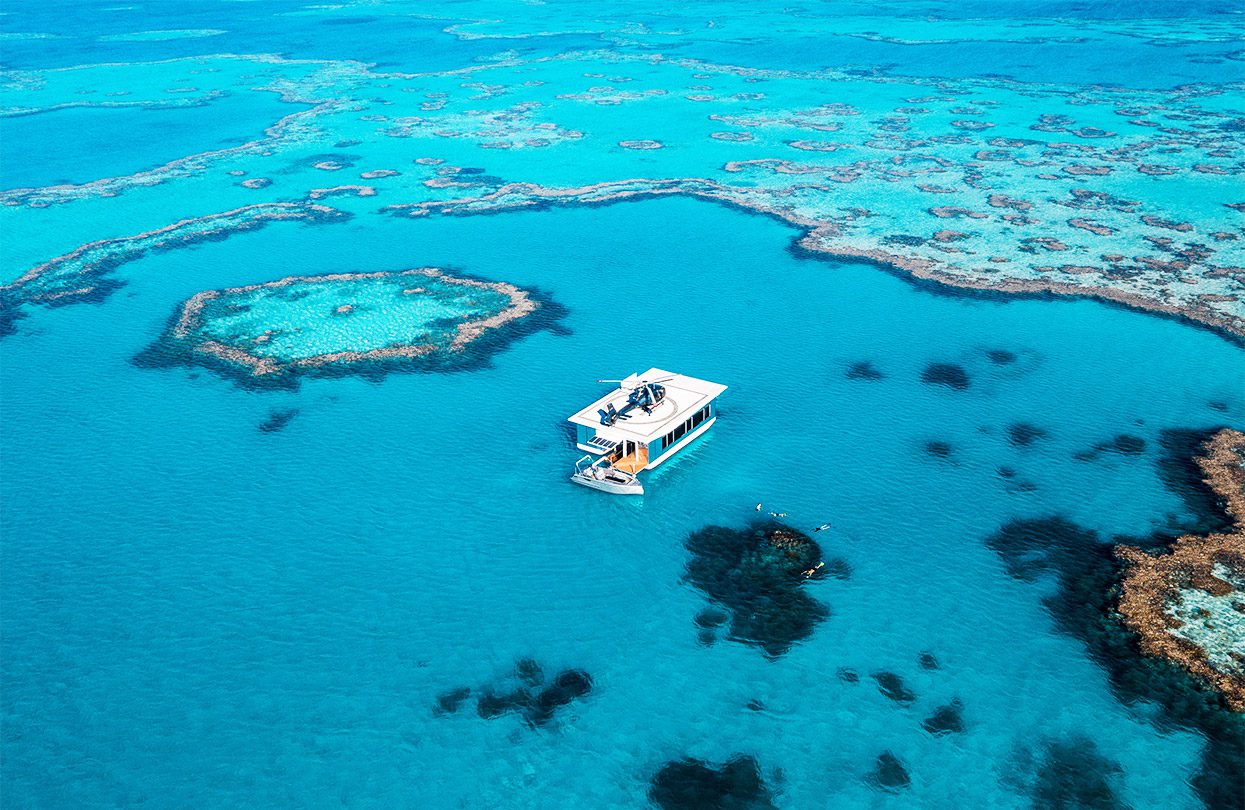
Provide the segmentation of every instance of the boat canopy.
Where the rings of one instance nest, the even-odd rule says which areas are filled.
[[[727,386],[651,367],[647,372],[630,376],[617,388],[568,418],[571,423],[595,429],[597,435],[616,442],[629,441],[647,444],[667,434],[690,417],[703,409],[714,399],[727,390]],[[659,382],[666,390],[665,398],[648,413],[639,408],[632,408],[626,416],[611,424],[604,423],[603,414],[607,413],[612,405],[615,410],[621,410],[626,406],[634,386],[646,382]]]

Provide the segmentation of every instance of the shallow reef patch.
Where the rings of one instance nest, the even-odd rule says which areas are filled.
[[[1161,430],[1158,438],[1159,452],[1155,461],[1156,471],[1166,487],[1180,497],[1186,508],[1194,517],[1193,522],[1183,518],[1180,527],[1171,534],[1192,533],[1203,534],[1232,532],[1235,521],[1223,507],[1221,496],[1205,483],[1205,475],[1197,459],[1202,454],[1205,444],[1225,428],[1219,425],[1198,429],[1171,428]]]
[[[851,363],[845,373],[846,378],[850,380],[856,380],[875,381],[884,379],[886,375],[875,367],[873,364],[867,361],[859,361]]]
[[[476,713],[483,719],[496,719],[512,712],[519,714],[525,724],[532,728],[543,727],[552,722],[563,708],[589,694],[593,688],[593,680],[587,672],[581,669],[564,669],[550,679],[546,679],[543,666],[530,657],[517,660],[512,673],[474,689],[468,686],[453,688],[438,695],[433,706],[433,715],[444,716],[456,713],[472,696],[476,695]]]
[[[1126,806],[1117,795],[1122,770],[1118,763],[1102,754],[1092,740],[1079,736],[1061,739],[1045,739],[1036,750],[1026,747],[1017,748],[1009,763],[1010,771],[1003,776],[1002,782],[1013,790],[1031,797],[1034,808],[1078,808],[1082,810],[1123,810]]]
[[[649,800],[663,810],[774,810],[772,796],[761,775],[757,761],[753,756],[737,755],[717,767],[703,760],[688,758],[668,762],[652,778],[648,795]]]
[[[187,219],[156,229],[130,236],[100,240],[82,245],[72,251],[37,265],[12,282],[0,286],[0,337],[13,333],[17,321],[25,316],[25,307],[29,305],[56,307],[80,303],[100,303],[123,285],[119,280],[106,277],[120,266],[141,258],[151,252],[172,250],[206,242],[223,240],[234,234],[255,230],[277,221],[295,221],[307,224],[323,224],[347,221],[351,214],[312,202],[263,203],[241,207],[230,211]]]
[[[866,781],[874,787],[887,792],[898,792],[909,787],[911,783],[911,778],[906,768],[896,755],[889,751],[883,751],[876,759],[873,770],[866,776]]]
[[[959,391],[968,389],[971,384],[971,380],[966,370],[961,365],[950,363],[931,363],[923,371],[921,377],[922,382],[926,384],[944,386]]]
[[[1015,447],[1030,447],[1039,440],[1047,436],[1047,431],[1039,427],[1027,423],[1019,422],[1011,424],[1007,428],[1008,441]]]
[[[1140,455],[1146,451],[1147,443],[1143,438],[1130,434],[1119,434],[1112,438],[1095,444],[1087,450],[1077,452],[1073,457],[1080,461],[1093,461],[1105,454],[1112,453],[1124,456]]]
[[[489,357],[519,337],[541,329],[556,330],[565,310],[537,291],[429,267],[403,271],[350,273],[287,277],[276,281],[198,293],[181,305],[162,336],[134,360],[143,367],[205,366],[251,388],[295,387],[302,376],[337,376],[354,373],[378,379],[390,371],[459,370],[484,366]]]
[[[686,539],[686,547],[692,556],[687,565],[684,580],[701,590],[730,615],[729,639],[761,648],[768,657],[775,658],[788,652],[792,646],[810,635],[818,624],[831,614],[827,606],[807,594],[801,587],[806,580],[825,578],[827,567],[818,544],[807,535],[778,523],[759,523],[742,529],[717,526],[708,526],[693,533]]]
[[[935,736],[942,736],[954,733],[960,733],[964,732],[963,703],[957,698],[949,703],[939,707],[927,718],[921,723],[924,730]]]
[[[274,433],[282,430],[298,415],[299,411],[297,408],[272,409],[267,418],[256,427],[261,433]]]
[[[876,683],[880,692],[889,699],[901,706],[909,706],[916,700],[917,696],[906,684],[901,675],[887,671],[879,671],[872,676]]]

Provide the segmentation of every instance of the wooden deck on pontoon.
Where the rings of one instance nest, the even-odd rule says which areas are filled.
[[[642,452],[634,452],[618,460],[611,463],[611,466],[622,471],[633,474],[637,473],[645,468],[648,463],[648,457],[647,448]]]

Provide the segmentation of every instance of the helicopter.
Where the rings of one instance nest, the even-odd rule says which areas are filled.
[[[629,390],[627,402],[621,409],[616,409],[612,402],[599,411],[602,425],[613,425],[620,419],[625,419],[632,410],[639,408],[649,415],[666,398],[666,388],[660,383],[673,379],[674,375],[651,380],[642,380],[632,375],[622,380],[596,380],[600,383],[616,383]]]

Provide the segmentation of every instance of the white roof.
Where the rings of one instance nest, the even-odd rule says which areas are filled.
[[[596,428],[597,434],[615,441],[629,440],[647,443],[668,433],[726,390],[727,386],[655,368],[651,368],[642,374],[633,374],[618,387],[570,417],[568,421],[578,425]],[[632,387],[642,381],[658,382],[667,389],[665,399],[649,414],[638,408],[632,410],[625,419],[621,419],[611,426],[602,424],[600,412],[612,403],[619,411],[626,404]]]

